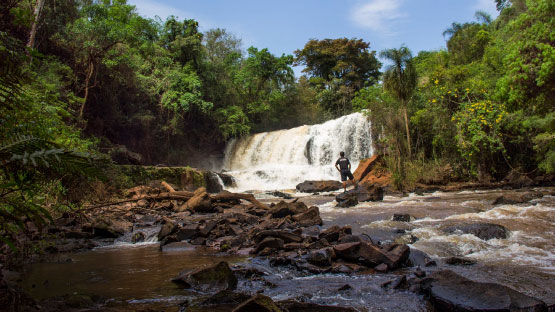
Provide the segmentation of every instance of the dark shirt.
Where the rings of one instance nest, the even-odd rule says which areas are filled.
[[[336,162],[336,166],[339,165],[341,171],[342,170],[349,170],[349,166],[350,164],[349,160],[345,157],[340,157]]]

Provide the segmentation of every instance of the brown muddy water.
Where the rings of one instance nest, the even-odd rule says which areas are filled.
[[[535,188],[545,196],[523,204],[493,206],[492,202],[498,196],[521,191],[490,190],[446,193],[438,192],[424,195],[386,196],[382,202],[364,203],[352,208],[341,209],[335,208],[334,196],[322,195],[294,194],[307,203],[318,205],[326,227],[336,224],[352,226],[354,234],[364,233],[376,240],[384,242],[396,240],[411,243],[411,247],[425,252],[436,260],[439,267],[425,270],[450,269],[473,280],[499,283],[543,300],[549,305],[555,303],[555,201],[555,188]],[[240,279],[238,290],[253,293],[260,291],[276,300],[293,299],[320,303],[355,307],[361,311],[430,311],[427,302],[420,296],[409,292],[384,289],[379,285],[413,269],[384,274],[338,275],[308,275],[281,267],[271,267],[263,260],[227,255],[204,249],[186,249],[162,252],[156,243],[138,245],[122,244],[69,255],[73,262],[55,263],[37,263],[27,266],[23,286],[34,298],[43,299],[75,293],[98,296],[106,300],[97,309],[118,311],[139,310],[150,308],[160,311],[177,311],[179,303],[196,297],[202,294],[177,288],[170,280],[181,271],[224,260],[236,266],[253,266],[266,273],[267,283]],[[443,227],[461,223],[492,223],[504,226],[511,232],[507,239],[482,240],[473,235],[456,232],[449,234],[442,231]],[[476,260],[477,264],[469,266],[449,266],[442,261],[451,256],[461,256]],[[411,222],[390,221],[394,213],[411,214]],[[259,193],[256,197],[266,202],[276,202],[281,199]],[[337,290],[347,283],[353,288],[344,292]]]

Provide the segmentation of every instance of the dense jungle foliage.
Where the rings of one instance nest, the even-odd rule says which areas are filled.
[[[312,40],[292,55],[275,56],[265,48],[249,47],[245,50],[240,39],[221,28],[200,32],[198,21],[170,16],[167,20],[143,18],[124,0],[6,0],[0,3],[0,150],[1,172],[0,215],[2,238],[8,232],[25,228],[24,220],[46,220],[57,206],[62,210],[72,209],[75,201],[69,199],[76,175],[91,177],[104,153],[122,162],[189,165],[197,158],[221,151],[227,140],[247,134],[316,123],[356,111],[365,111],[371,117],[377,150],[385,155],[397,186],[402,187],[419,180],[433,180],[434,168],[449,168],[451,179],[487,181],[502,178],[510,171],[539,175],[555,173],[555,3],[551,0],[496,0],[501,14],[494,20],[482,11],[476,14],[476,21],[453,25],[443,33],[447,41],[447,50],[421,52],[415,56],[404,46],[379,52],[387,65],[381,73],[382,65],[368,42],[355,38]],[[296,65],[304,65],[303,76],[295,78],[291,68]]]

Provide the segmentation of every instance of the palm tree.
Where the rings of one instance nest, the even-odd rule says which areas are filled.
[[[411,52],[407,47],[403,46],[398,49],[388,49],[381,52],[380,56],[393,62],[393,64],[387,67],[383,77],[384,88],[392,93],[401,103],[405,121],[409,159],[411,156],[411,144],[410,135],[407,112],[407,106],[415,89],[417,82],[417,77],[416,70],[414,66]]]
[[[450,28],[446,29],[443,33],[444,38],[446,36],[452,37],[452,36],[463,28],[463,25],[459,23],[453,22]]]
[[[476,11],[475,16],[476,20],[482,24],[489,25],[492,23],[492,19],[491,15],[484,11],[480,10],[478,11]]]

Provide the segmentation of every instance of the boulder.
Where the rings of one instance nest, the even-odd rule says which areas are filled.
[[[360,161],[358,166],[356,169],[353,173],[354,179],[357,181],[361,181],[375,166],[379,161],[380,158],[378,154],[376,154],[372,156],[372,157],[364,159]]]
[[[267,237],[273,237],[282,239],[285,243],[299,243],[303,240],[302,236],[298,235],[297,234],[285,231],[273,230],[266,230],[258,232],[252,237],[257,244]]]
[[[177,240],[180,241],[189,239],[193,239],[197,236],[199,232],[199,228],[198,224],[187,224],[182,227],[178,228],[175,233]]]
[[[511,171],[503,180],[512,186],[516,188],[519,188],[531,186],[535,184],[534,180],[527,176],[518,172],[517,170],[511,170]]]
[[[137,232],[132,235],[131,241],[133,244],[141,242],[145,242],[144,241],[146,237],[144,233],[142,232]]]
[[[302,213],[307,212],[308,208],[303,202],[298,202],[288,203],[284,201],[280,201],[279,203],[275,205],[270,209],[268,213],[274,218],[283,218],[290,215],[292,216],[298,214]]]
[[[200,268],[190,271],[186,271],[182,272],[171,281],[185,288],[190,288],[206,292],[208,291],[213,292],[224,290],[224,289],[231,290],[235,289],[237,285],[237,278],[227,262],[223,261],[215,265]]]
[[[447,233],[453,233],[457,231],[467,234],[471,234],[483,240],[487,240],[495,238],[498,239],[506,239],[509,235],[510,231],[504,227],[500,225],[496,224],[484,223],[473,223],[469,224],[460,224],[444,227],[443,230]]]
[[[236,181],[234,177],[228,174],[222,173],[218,173],[218,175],[222,181],[225,187],[237,187]]]
[[[409,257],[410,253],[410,249],[407,245],[403,244],[393,244],[387,248],[386,254],[387,260],[383,262],[393,269],[398,268],[406,263]]]
[[[232,312],[283,312],[274,301],[269,297],[265,296],[261,294],[257,294],[246,301],[242,303],[234,309],[233,308]]]
[[[337,203],[336,207],[345,208],[346,208],[358,205],[359,202],[357,198],[357,194],[353,193],[343,193],[335,197],[337,198],[336,199]],[[348,191],[351,192],[353,191]]]
[[[164,222],[158,234],[158,240],[162,240],[163,239],[167,236],[172,234],[177,228],[177,226],[175,222],[170,219],[166,218],[163,218],[163,222]]]
[[[205,212],[207,213],[215,211],[212,206],[212,200],[204,187],[202,187],[195,190],[194,195],[186,202],[184,206],[184,210],[190,210],[196,212]]]
[[[319,266],[325,267],[333,265],[332,264],[332,260],[335,256],[333,249],[333,248],[329,247],[313,251],[309,253],[306,259],[309,263]]]
[[[222,191],[223,191],[223,182],[219,176],[218,174],[209,171],[204,175],[206,184],[206,189],[208,193],[218,193]]]
[[[545,303],[540,300],[521,293],[508,287],[498,284],[476,282],[465,278],[449,270],[444,270],[435,272],[424,278],[421,284],[423,292],[429,296],[430,300],[436,311],[451,311],[462,312],[470,311],[474,312],[487,311],[535,311],[533,312],[547,311],[547,307]]]
[[[255,248],[252,252],[253,254],[257,254],[266,248],[277,249],[282,249],[284,245],[284,241],[282,239],[273,237],[267,237],[257,244]]]
[[[412,217],[408,214],[393,214],[392,219],[392,221],[403,222],[410,222],[411,218]]]
[[[352,234],[352,229],[348,226],[347,226],[340,228],[339,226],[335,225],[321,232],[320,233],[318,237],[321,239],[326,239],[326,241],[331,243],[336,241],[341,237],[345,235],[349,235]]]
[[[319,208],[316,206],[311,206],[308,210],[302,213],[296,214],[292,216],[292,219],[297,222],[299,226],[304,227],[308,227],[316,225],[322,225],[323,223],[319,213]]]
[[[383,188],[379,186],[375,185],[362,185],[360,183],[358,189],[349,190],[348,192],[342,193],[336,196],[336,200],[339,207],[347,207],[356,205],[357,202],[378,201],[383,200]]]
[[[338,190],[342,188],[342,183],[334,180],[327,180],[323,181],[305,181],[297,185],[296,188],[297,191],[306,193],[323,192],[334,191]]]
[[[107,238],[115,238],[119,237],[132,230],[133,224],[130,222],[122,220],[97,219],[92,226],[92,229],[84,228],[83,229],[84,232],[93,232],[94,237]]]
[[[492,203],[492,205],[511,205],[523,203],[526,203],[532,200],[538,198],[542,198],[543,194],[539,192],[527,192],[523,193],[519,193],[505,194],[496,198]]]
[[[446,259],[445,258],[445,263],[449,265],[473,265],[477,263],[477,261],[476,260],[460,257],[450,257]]]

